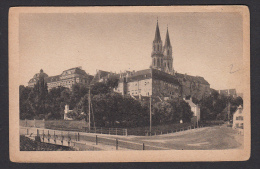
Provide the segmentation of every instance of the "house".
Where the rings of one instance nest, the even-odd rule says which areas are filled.
[[[192,115],[195,117],[197,118],[195,118],[197,122],[200,121],[200,109],[199,105],[197,105],[192,102],[192,98],[188,99],[185,99],[184,97],[184,101],[188,103],[190,105],[191,109],[191,110],[194,114]]]
[[[68,117],[68,113],[72,112],[74,110],[69,110],[69,105],[65,105],[64,116],[64,120],[73,120],[73,119]]]
[[[237,109],[233,115],[233,124],[232,128],[235,129],[242,129],[243,131],[244,127],[244,118],[243,109],[241,105],[237,108]]]

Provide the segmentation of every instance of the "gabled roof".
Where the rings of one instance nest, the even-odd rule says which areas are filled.
[[[178,80],[175,76],[164,72],[156,69],[152,69],[152,75],[153,79],[155,79],[165,81],[171,83],[178,84],[178,85],[180,84]]]
[[[58,76],[51,76],[47,78],[45,78],[45,80],[47,83],[52,82],[59,81],[60,79],[60,75],[56,75]]]
[[[208,85],[210,85],[203,77],[197,76],[186,75],[186,74],[175,73],[175,76],[180,79],[185,79],[189,81],[193,81],[194,82],[203,84]]]
[[[83,69],[82,71],[81,67],[74,67],[76,68],[67,69],[69,70],[65,70],[61,73],[63,74],[70,71],[71,73],[76,74],[87,75],[87,74]]]
[[[109,74],[111,73],[106,71],[100,70],[98,70],[96,74],[94,76],[90,84],[92,85],[93,84],[97,83],[101,78],[105,77]]]
[[[195,107],[198,106],[191,101],[193,100],[183,100],[186,102],[191,106],[189,107]]]

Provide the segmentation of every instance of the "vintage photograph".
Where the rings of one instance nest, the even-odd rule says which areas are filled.
[[[250,158],[244,154],[250,154],[250,79],[249,32],[249,13],[247,8],[242,6],[188,7],[118,7],[58,8],[54,7],[14,8],[9,16],[12,21],[8,30],[16,30],[10,32],[12,44],[14,51],[10,53],[9,72],[12,77],[8,86],[13,85],[14,111],[10,110],[10,116],[15,117],[9,121],[14,125],[16,150],[20,153],[38,153],[62,151],[61,155],[71,152],[75,154],[80,153],[116,153],[121,152],[125,154],[149,152],[154,153],[152,160],[161,152],[191,152],[209,153],[229,151],[237,153],[230,159],[237,160]],[[131,160],[136,157],[132,157],[123,161]]]

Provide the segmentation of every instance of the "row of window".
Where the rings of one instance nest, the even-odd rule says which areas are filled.
[[[160,84],[165,86],[174,88],[178,89],[178,86],[173,85],[173,84],[161,81],[155,81],[154,80],[155,84]]]
[[[141,93],[141,89],[137,90],[131,90],[131,94],[133,95],[136,95]],[[149,92],[148,92],[145,94],[149,96]],[[130,94],[130,91],[126,92],[129,94]]]
[[[236,120],[243,120],[243,116],[238,116],[237,115]]]
[[[75,83],[75,82],[74,78],[73,80],[59,82],[51,83],[50,83],[47,85],[51,87],[56,86],[62,86],[60,85],[64,86],[67,85],[71,85]],[[87,80],[83,79],[76,78],[76,82],[78,83],[82,82],[83,83],[87,82],[85,81]]]

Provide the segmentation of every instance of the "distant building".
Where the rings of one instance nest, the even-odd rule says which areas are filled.
[[[192,98],[188,99],[184,99],[184,101],[188,103],[190,105],[192,113],[193,112],[194,113],[193,116],[196,117],[197,122],[198,121],[200,121],[200,109],[199,105],[197,105],[192,102]]]
[[[218,90],[219,94],[221,94],[227,96],[237,97],[236,89],[225,89],[223,90]]]
[[[63,71],[62,74],[55,76],[49,76],[41,70],[40,73],[35,74],[33,78],[28,82],[28,86],[30,87],[34,87],[34,86],[39,79],[40,74],[43,74],[45,82],[47,82],[48,90],[49,90],[55,87],[61,86],[66,87],[70,89],[72,88],[72,85],[77,83],[80,84],[89,85],[91,81],[93,78],[93,76],[88,74],[83,70],[82,71],[81,67],[75,67],[77,68],[73,68],[66,70]]]
[[[237,97],[239,97],[243,98],[243,93],[237,93]]]
[[[240,105],[237,109],[233,115],[233,124],[232,128],[234,129],[238,129],[242,131],[243,131],[244,127],[244,115],[242,106]]]
[[[68,117],[68,113],[73,112],[73,110],[69,110],[69,105],[65,105],[64,114],[64,120],[73,120],[73,119]]]

